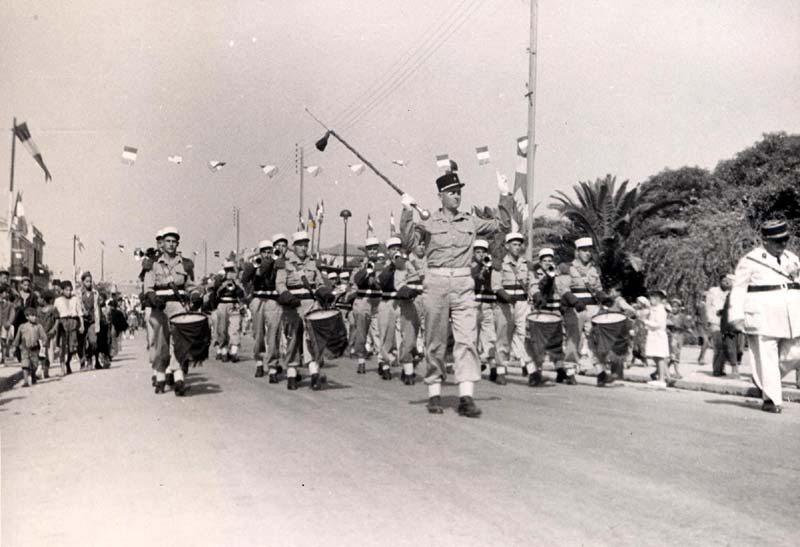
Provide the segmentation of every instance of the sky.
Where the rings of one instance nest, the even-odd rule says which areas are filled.
[[[54,178],[46,184],[41,170],[23,147],[16,148],[15,187],[22,190],[26,218],[45,233],[45,261],[59,278],[71,273],[73,233],[86,244],[78,256],[78,268],[100,271],[100,240],[105,241],[105,278],[128,281],[139,272],[131,250],[151,245],[157,229],[170,224],[181,229],[181,250],[204,270],[203,245],[208,245],[208,271],[220,268],[214,249],[224,255],[236,246],[232,209],[241,209],[241,247],[250,247],[277,232],[294,232],[299,204],[299,177],[295,170],[295,144],[303,145],[305,165],[320,165],[320,175],[304,177],[304,211],[325,200],[322,247],[341,242],[344,228],[338,211],[350,209],[348,241],[362,243],[368,213],[380,238],[388,238],[390,211],[399,218],[401,198],[369,170],[356,177],[347,166],[360,161],[334,140],[323,154],[312,145],[325,131],[303,111],[308,108],[425,208],[437,207],[435,155],[446,153],[457,162],[464,187],[464,205],[497,203],[496,169],[513,178],[516,137],[526,134],[530,2],[520,0],[382,0],[230,1],[192,0],[76,1],[6,0],[0,27],[0,117],[10,130],[13,117],[26,122]],[[794,0],[744,1],[539,0],[537,56],[534,198],[543,214],[557,189],[570,194],[573,184],[610,174],[637,184],[663,169],[693,165],[710,168],[760,139],[764,132],[800,130],[800,4]],[[125,144],[140,150],[134,166],[122,164],[120,155]],[[0,152],[0,173],[9,176],[11,138]],[[478,166],[474,148],[488,144],[492,164]],[[278,164],[280,174],[271,179],[259,170],[260,164]],[[217,173],[206,167],[210,159],[228,163]],[[183,155],[181,166],[167,162],[168,155]],[[409,162],[405,168],[391,164],[394,158]]]

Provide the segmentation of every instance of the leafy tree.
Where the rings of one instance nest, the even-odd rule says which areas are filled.
[[[604,286],[608,286],[625,282],[632,272],[639,271],[640,261],[628,251],[626,244],[631,234],[645,222],[667,207],[682,203],[680,199],[658,198],[652,189],[640,189],[635,187],[629,190],[627,179],[617,187],[616,177],[609,174],[592,182],[581,182],[573,187],[575,201],[564,193],[559,191],[552,197],[556,201],[549,206],[571,221],[580,232],[592,238]]]

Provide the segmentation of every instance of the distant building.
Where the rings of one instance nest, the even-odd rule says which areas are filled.
[[[0,265],[7,266],[12,280],[18,281],[25,277],[31,277],[35,287],[46,287],[50,280],[50,273],[44,262],[44,250],[45,242],[43,234],[35,225],[30,225],[30,231],[24,217],[14,220],[9,234],[8,224],[4,219],[0,219]]]

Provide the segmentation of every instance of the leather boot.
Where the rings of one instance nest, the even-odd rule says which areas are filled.
[[[366,364],[363,362],[359,362],[358,365],[357,370],[357,374],[366,374]]]
[[[255,378],[260,378],[264,376],[264,370],[263,365],[258,365],[255,372]]]
[[[163,394],[165,391],[165,382],[163,381],[158,381],[156,382],[155,393],[158,394]]]
[[[536,387],[542,385],[544,382],[541,372],[538,370],[534,370],[530,375],[528,381],[528,385],[532,387]]]
[[[183,380],[179,380],[174,384],[173,390],[176,396],[184,396],[189,387]]]
[[[319,391],[323,389],[327,381],[325,375],[317,373],[311,375],[311,388],[315,391]]]
[[[275,384],[279,383],[279,381],[277,373],[270,373],[269,376],[269,383],[271,384]]]
[[[173,387],[175,383],[174,380],[174,374],[169,372],[166,375],[166,385],[170,387]]]
[[[389,365],[384,364],[382,369],[381,372],[381,378],[384,380],[391,380],[392,378],[392,373],[390,368]]]
[[[567,379],[567,375],[565,369],[561,368],[558,368],[556,372],[557,372],[556,379],[556,383],[564,383]]]
[[[481,409],[476,406],[472,397],[466,396],[460,398],[458,409],[458,414],[465,417],[476,418],[480,416],[482,412]]]
[[[416,374],[412,373],[411,375],[405,375],[404,379],[403,380],[404,385],[408,386],[412,386],[415,385],[416,378]]]
[[[497,369],[494,367],[493,366],[490,370],[489,379],[490,381],[495,382],[497,379]]]
[[[298,382],[296,377],[289,377],[287,381],[287,389],[290,390],[297,390],[298,388]]]
[[[443,414],[444,410],[441,404],[441,399],[439,395],[430,397],[426,407],[429,413],[434,414]]]

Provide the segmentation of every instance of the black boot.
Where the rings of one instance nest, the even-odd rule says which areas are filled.
[[[413,373],[409,375],[405,375],[404,379],[403,380],[404,385],[411,386],[415,385],[416,377],[416,375],[417,374]]]
[[[561,368],[558,368],[557,371],[556,379],[556,383],[564,383],[567,379],[567,375],[565,369]]]
[[[542,385],[544,381],[541,372],[538,370],[534,370],[530,375],[528,381],[528,385],[531,387],[536,387]]]
[[[290,390],[297,390],[298,388],[298,382],[297,377],[289,377],[287,380],[287,389]]]
[[[566,377],[565,378],[565,384],[570,385],[577,385],[577,381],[574,372],[572,373],[574,374],[566,374],[566,371],[565,373]]]
[[[525,377],[529,376],[529,370],[526,364],[521,367],[522,369],[522,376]]]
[[[176,396],[184,396],[187,391],[188,391],[189,387],[183,380],[179,380],[174,384],[173,390]]]
[[[441,405],[441,399],[439,395],[430,397],[426,407],[429,413],[434,414],[443,414],[444,411]]]
[[[473,397],[465,396],[460,398],[458,409],[458,414],[465,417],[476,418],[480,416],[482,412],[481,409],[476,406],[472,398]]]
[[[319,391],[323,389],[327,381],[326,376],[321,374],[311,374],[311,388],[315,391]]]
[[[768,399],[763,402],[762,406],[762,410],[766,412],[775,413],[781,413],[782,409],[780,405],[777,405],[771,400]]]
[[[175,383],[174,380],[174,374],[169,372],[166,375],[166,385],[172,387],[173,387]]]
[[[103,368],[99,361],[95,361],[94,368],[95,370],[99,370]]]
[[[43,366],[43,378],[45,379],[49,379],[49,367],[45,366],[44,368]]]
[[[72,370],[70,365],[68,362],[65,366],[65,370],[66,370],[65,374],[67,375],[72,374]]]
[[[359,362],[358,365],[357,370],[357,374],[366,374],[366,364],[363,362]]]
[[[383,365],[384,367],[381,371],[381,378],[384,380],[391,380],[392,378],[392,373],[390,368],[389,365]]]
[[[494,367],[493,366],[490,370],[489,379],[490,381],[495,382],[497,379],[497,369]]]
[[[264,369],[262,365],[258,365],[255,372],[255,378],[260,378],[264,376]]]
[[[151,377],[151,386],[154,387],[156,386],[156,377],[157,376],[153,375]]]
[[[165,382],[163,381],[158,381],[156,382],[155,393],[158,394],[163,394],[165,391]]]
[[[279,381],[277,373],[270,373],[269,376],[269,383],[271,384],[275,384],[279,383]]]
[[[614,376],[607,374],[604,370],[597,375],[597,386],[602,387],[613,384],[614,380]]]
[[[280,365],[279,364],[276,368],[276,373],[278,374],[282,374],[283,372],[283,367]]]
[[[496,377],[495,382],[498,385],[505,385],[507,384],[506,375],[505,373],[496,373]]]

